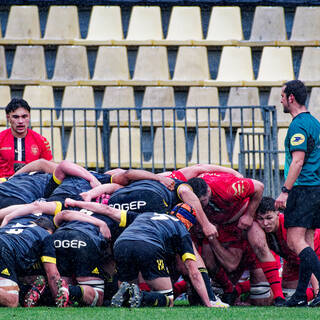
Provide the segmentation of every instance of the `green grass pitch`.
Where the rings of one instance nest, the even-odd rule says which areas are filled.
[[[179,306],[172,308],[151,308],[129,309],[121,308],[121,309],[101,307],[89,308],[68,308],[62,309],[46,307],[26,308],[0,308],[0,319],[21,320],[27,319],[34,320],[72,320],[76,319],[83,320],[105,320],[109,319],[124,320],[146,320],[150,319],[163,320],[176,320],[181,319],[186,320],[190,319],[195,320],[228,320],[232,319],[241,320],[258,320],[262,319],[271,320],[316,319],[320,319],[320,308],[287,308],[265,307],[232,307],[228,309],[215,309],[217,308],[208,309],[204,307],[192,307]]]

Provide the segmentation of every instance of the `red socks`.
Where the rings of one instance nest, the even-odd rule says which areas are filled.
[[[279,275],[278,265],[276,261],[273,261],[269,262],[260,262],[260,264],[269,283],[274,295],[274,299],[278,297],[284,298],[282,290],[281,281],[281,279]]]

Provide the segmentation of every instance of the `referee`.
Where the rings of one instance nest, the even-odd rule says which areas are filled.
[[[287,301],[286,306],[291,307],[307,306],[306,290],[308,286],[312,272],[320,283],[320,262],[313,249],[314,232],[316,228],[320,227],[320,122],[308,112],[305,103],[307,96],[307,91],[305,85],[299,80],[288,81],[283,87],[281,94],[281,101],[284,113],[290,113],[292,117],[292,121],[289,127],[285,140],[285,182],[275,203],[275,209],[281,208],[285,208],[285,226],[287,229],[287,240],[289,248],[293,250],[300,258],[299,279],[296,291],[292,297]],[[320,294],[318,293],[316,297],[309,306],[314,307],[320,305]]]

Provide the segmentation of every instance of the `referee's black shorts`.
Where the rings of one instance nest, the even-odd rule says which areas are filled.
[[[285,218],[285,228],[296,227],[300,227],[308,229],[313,229],[320,228],[320,186],[294,186],[288,196],[286,207],[284,214]]]

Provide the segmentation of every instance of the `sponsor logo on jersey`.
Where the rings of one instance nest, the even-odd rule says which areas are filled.
[[[294,146],[301,145],[305,140],[305,136],[302,134],[298,133],[293,135],[290,141],[291,145]]]
[[[97,267],[93,270],[92,271],[91,273],[94,274],[99,274],[99,271]]]
[[[2,270],[1,274],[3,274],[9,276],[10,276],[10,274],[7,268],[3,269],[5,270]]]
[[[147,202],[143,201],[133,201],[129,203],[125,203],[119,204],[120,203],[109,204],[109,206],[120,210],[136,210],[146,206],[147,204]]]

